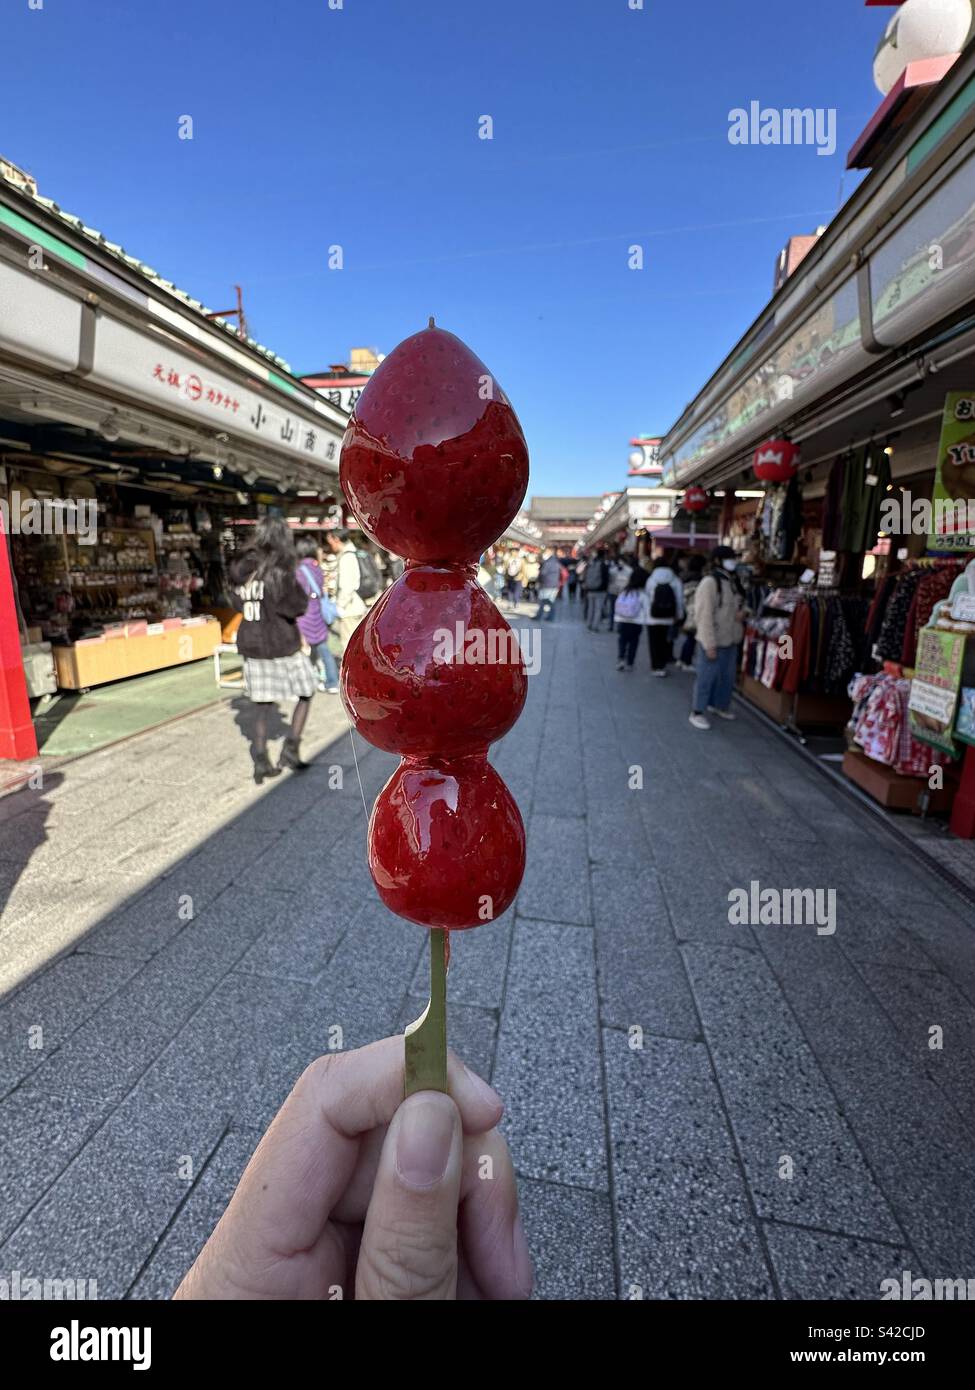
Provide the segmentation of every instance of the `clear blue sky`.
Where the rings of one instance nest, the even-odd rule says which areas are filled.
[[[518,410],[532,450],[531,493],[595,493],[624,485],[629,436],[668,427],[770,296],[774,257],[789,235],[810,230],[837,210],[846,151],[880,100],[871,76],[874,46],[892,10],[864,8],[863,0],[646,0],[642,13],[621,0],[350,0],[334,11],[325,0],[47,0],[37,12],[24,0],[0,0],[0,150],[37,177],[41,190],[215,309],[228,307],[240,282],[253,334],[304,373],[345,359],[353,344],[389,350],[433,315],[470,344],[496,374]],[[770,107],[836,107],[837,153],[825,158],[809,147],[733,147],[728,141],[728,112],[755,99]],[[629,244],[645,246],[645,270],[627,269]],[[345,269],[327,270],[328,245],[343,246]],[[193,116],[194,140],[177,139],[178,119]],[[478,117],[494,120],[493,141],[477,139]]]

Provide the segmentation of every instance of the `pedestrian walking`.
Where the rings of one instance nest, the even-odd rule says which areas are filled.
[[[586,596],[584,580],[587,568],[587,561],[585,557],[581,557],[576,563],[575,573],[581,613],[584,621],[586,616]]]
[[[243,615],[237,634],[237,648],[243,658],[244,687],[256,710],[252,751],[256,784],[289,768],[299,772],[307,766],[300,758],[300,743],[317,683],[311,660],[302,652],[302,638],[296,621],[307,611],[308,595],[296,579],[297,557],[290,528],[282,518],[270,517],[257,524],[252,544],[234,565],[231,575],[233,607]],[[267,754],[268,706],[294,697],[296,701],[290,728],[277,765],[272,764]]]
[[[540,582],[539,578],[541,565],[537,556],[531,555],[525,558],[525,600],[532,599],[538,601]]]
[[[495,578],[495,587],[494,596],[497,602],[501,602],[505,596],[506,577],[505,566],[505,557],[501,551],[496,551],[492,562]]]
[[[570,556],[562,556],[562,562],[567,572],[566,590],[565,591],[567,602],[571,603],[575,599],[579,580],[577,562]]]
[[[697,670],[690,721],[693,727],[702,730],[710,729],[707,713],[713,713],[726,720],[736,718],[730,708],[734,687],[738,651],[743,635],[744,595],[736,576],[737,564],[735,553],[730,547],[721,545],[712,552],[711,567],[701,580],[695,594],[695,617],[697,628]]]
[[[588,559],[583,580],[583,586],[585,597],[585,620],[589,631],[598,631],[601,622],[602,610],[608,587],[608,566],[604,553],[600,552]]]
[[[555,610],[554,605],[561,586],[562,565],[552,548],[545,548],[539,572],[538,583],[539,609],[535,615],[536,622],[544,617],[548,621],[553,621]]]
[[[331,624],[338,622],[337,606],[327,595],[325,580],[320,562],[321,550],[317,537],[303,535],[297,539],[295,547],[298,559],[297,579],[299,584],[309,597],[307,611],[297,619],[298,628],[313,664],[319,673],[319,689],[332,694],[338,694],[338,664],[328,645]]]
[[[649,602],[646,591],[647,573],[638,565],[634,565],[630,571],[624,588],[615,600],[614,615],[618,636],[617,671],[632,671],[641,636],[648,623],[649,615]]]
[[[665,558],[654,559],[645,587],[648,605],[647,625],[651,668],[654,677],[662,678],[667,675],[667,667],[672,655],[671,631],[674,623],[683,621],[684,615],[683,587],[680,580]]]
[[[679,645],[676,664],[680,670],[693,670],[696,645],[695,597],[705,566],[705,556],[693,553],[688,559],[686,576],[683,580],[683,589],[685,616],[679,632]]]
[[[353,633],[367,610],[366,603],[361,593],[363,581],[359,558],[348,531],[338,528],[326,532],[326,543],[337,561],[335,587],[335,599],[339,617],[338,622],[339,636],[343,654]]]

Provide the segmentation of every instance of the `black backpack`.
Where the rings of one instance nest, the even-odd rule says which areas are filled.
[[[651,618],[670,619],[676,618],[677,608],[675,591],[669,582],[660,582],[654,587],[650,614]]]
[[[357,591],[360,597],[364,600],[375,597],[380,591],[381,583],[378,569],[372,556],[367,550],[357,549],[356,554],[359,566],[359,583]]]

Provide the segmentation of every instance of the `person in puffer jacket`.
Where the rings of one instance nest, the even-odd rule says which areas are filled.
[[[711,727],[706,714],[711,712],[728,721],[735,718],[730,708],[734,687],[738,651],[743,635],[744,595],[736,576],[737,558],[730,546],[718,546],[712,553],[710,570],[701,581],[695,593],[695,618],[697,629],[696,663],[697,669],[690,722],[697,729],[706,730]]]

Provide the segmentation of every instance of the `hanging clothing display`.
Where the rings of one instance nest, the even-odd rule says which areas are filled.
[[[796,544],[802,531],[803,518],[802,497],[798,476],[794,476],[788,483],[776,484],[767,486],[759,515],[759,532],[764,556],[768,559],[788,562],[792,559]]]
[[[907,562],[903,570],[884,580],[871,606],[867,622],[868,634],[875,659],[913,666],[918,630],[926,624],[936,602],[947,596],[954,580],[964,567],[964,561],[951,559],[921,559]]]
[[[836,552],[842,549],[842,507],[845,485],[847,461],[848,456],[844,453],[836,459],[829,473],[823,504],[822,523],[822,550]]]
[[[789,631],[790,621],[788,616],[766,617],[751,620],[746,627],[744,642],[742,668],[744,673],[771,689],[776,688],[781,666],[784,674],[784,663],[780,655],[779,639]]]
[[[835,695],[844,693],[853,674],[861,668],[869,652],[864,629],[869,600],[856,596],[811,593],[801,589],[779,589],[769,593],[761,612],[747,624],[742,670],[771,689],[804,694]]]
[[[853,552],[863,552],[874,548],[879,533],[881,505],[891,479],[889,457],[879,445],[872,443],[848,456],[845,467],[840,528],[840,543],[837,549]]]
[[[827,595],[811,595],[803,597],[796,606],[790,629],[793,647],[792,660],[787,663],[780,688],[789,693],[814,693],[832,695],[844,692],[851,677],[862,664],[866,651],[865,624],[869,601],[859,596]]]
[[[780,511],[772,538],[773,557],[783,561],[788,561],[792,559],[797,541],[802,531],[803,514],[801,489],[797,475],[792,477],[785,487]]]
[[[855,742],[869,758],[892,768],[899,774],[928,777],[931,766],[951,761],[946,756],[913,737],[908,716],[909,680],[881,672],[874,675],[857,674],[850,682],[848,692],[855,705],[849,724]]]
[[[957,572],[955,566],[941,566],[923,573],[916,588],[908,616],[903,643],[901,660],[904,665],[913,666],[919,631],[926,625],[937,602],[948,597]]]

